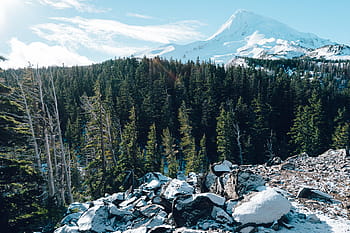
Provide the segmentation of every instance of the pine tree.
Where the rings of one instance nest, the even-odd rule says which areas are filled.
[[[265,153],[266,149],[265,144],[266,146],[266,142],[269,138],[269,132],[268,119],[271,109],[269,105],[263,102],[260,96],[259,97],[254,99],[252,103],[252,104],[254,108],[253,110],[254,114],[254,122],[253,122],[251,130],[252,142],[254,148],[251,152],[251,154],[255,157],[251,157],[250,159],[252,163],[261,163],[266,161]]]
[[[233,161],[234,147],[235,141],[234,143],[233,122],[233,115],[231,111],[226,111],[222,105],[221,108],[220,113],[217,119],[217,127],[216,131],[217,135],[217,148],[219,156],[218,161],[227,160]]]
[[[185,105],[184,101],[179,110],[180,133],[181,137],[180,142],[180,147],[182,156],[180,158],[180,171],[185,171],[187,175],[189,173],[192,168],[194,161],[195,163],[196,157],[196,150],[195,139],[192,135],[192,126],[190,125],[189,118]]]
[[[175,139],[172,136],[170,132],[169,128],[167,128],[163,130],[162,139],[162,145],[164,149],[164,154],[162,166],[163,168],[161,171],[165,173],[167,175],[171,177],[176,177],[177,173],[179,170],[179,163],[177,159],[178,151],[175,143]]]
[[[350,122],[346,121],[346,117],[345,114],[346,110],[347,109],[343,108],[342,109],[338,109],[338,114],[335,119],[335,121],[336,127],[332,137],[332,147],[336,149],[340,149],[349,148],[350,146]]]
[[[122,139],[120,145],[121,154],[119,157],[117,164],[117,169],[118,175],[117,179],[120,184],[120,189],[124,190],[131,186],[134,186],[136,179],[140,177],[144,172],[144,163],[143,165],[144,160],[143,156],[137,143],[137,138],[138,138],[137,134],[136,121],[137,120],[136,115],[135,107],[132,107],[130,111],[129,121],[124,127],[122,134]]]
[[[189,164],[188,167],[189,167],[188,169],[189,173],[191,171],[197,173],[202,173],[202,174],[206,172],[208,168],[208,163],[206,141],[206,137],[204,134],[202,138],[200,141],[200,147],[197,153],[196,152],[196,157],[191,160],[192,162],[193,160],[192,164]]]
[[[295,153],[300,153],[305,152],[313,156],[317,155],[323,151],[325,147],[322,143],[324,139],[322,134],[323,118],[323,113],[321,101],[316,93],[317,92],[313,92],[308,105],[304,106],[299,106],[296,113],[296,116],[293,122],[293,125],[289,134],[290,134],[292,139],[291,143],[295,146]]]
[[[160,171],[161,163],[161,158],[160,149],[157,138],[156,131],[156,127],[155,123],[153,123],[150,128],[149,134],[148,135],[148,139],[146,147],[145,166],[145,171],[148,172],[158,172]]]
[[[20,105],[10,99],[13,91],[12,89],[0,83],[0,136],[1,134],[0,141],[0,146],[9,146],[15,143],[19,143],[23,140],[25,135],[28,134],[27,130],[20,118],[24,115],[23,109]]]

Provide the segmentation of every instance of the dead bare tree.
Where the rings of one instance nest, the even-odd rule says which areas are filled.
[[[50,148],[49,135],[48,126],[46,118],[47,113],[46,115],[46,110],[42,85],[42,80],[37,68],[36,73],[36,79],[38,84],[41,107],[43,122],[45,148],[48,172],[48,185],[49,195],[50,197],[54,197],[56,192],[55,189],[54,179],[53,172],[51,155]]]
[[[271,129],[270,134],[269,138],[266,141],[266,145],[265,143],[266,148],[266,152],[269,159],[273,159],[271,158],[275,157],[275,154],[273,150],[273,139],[274,135],[272,130]]]
[[[71,178],[69,174],[67,162],[66,157],[65,147],[64,146],[62,134],[60,123],[60,119],[59,114],[57,97],[54,83],[53,78],[52,72],[50,70],[50,80],[53,94],[54,108],[54,113],[58,132],[58,136],[61,150],[61,154],[63,167],[63,173],[65,178],[67,190],[67,196],[69,203],[73,203],[73,197],[71,187]]]
[[[242,166],[243,162],[243,152],[241,140],[242,135],[241,132],[239,125],[237,122],[234,122],[233,125],[233,130],[235,137],[236,141],[239,151],[239,162]]]

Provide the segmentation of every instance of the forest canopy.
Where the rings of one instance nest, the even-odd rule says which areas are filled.
[[[1,157],[27,160],[45,178],[48,198],[60,205],[125,189],[134,184],[139,177],[150,171],[158,171],[174,177],[179,171],[205,173],[210,163],[225,159],[240,164],[263,163],[275,156],[285,158],[296,153],[306,152],[313,157],[332,147],[337,148],[349,147],[350,101],[350,62],[333,62],[310,60],[265,60],[247,59],[248,67],[226,67],[208,62],[191,61],[184,63],[174,60],[164,60],[157,57],[139,59],[133,58],[117,59],[90,66],[35,68],[30,67],[18,70],[7,70],[0,73],[0,103]]]

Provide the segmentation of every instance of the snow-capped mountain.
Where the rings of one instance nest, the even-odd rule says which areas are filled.
[[[306,33],[300,32],[276,20],[243,10],[239,10],[228,19],[220,28],[217,32],[204,41],[199,41],[184,45],[169,44],[153,50],[146,51],[143,53],[134,56],[144,56],[152,57],[157,56],[185,60],[195,60],[198,58],[201,60],[210,60],[216,63],[227,63],[237,56],[241,57],[264,58],[270,59],[306,57],[330,59],[334,60],[341,59],[350,59],[350,47],[345,45],[340,45],[327,39],[323,39],[311,33]]]

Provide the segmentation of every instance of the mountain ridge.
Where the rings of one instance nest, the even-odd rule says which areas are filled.
[[[134,55],[135,57],[144,56],[150,57],[159,56],[169,58],[184,60],[195,60],[198,58],[201,60],[209,60],[217,63],[226,64],[236,57],[246,57],[267,59],[300,58],[306,57],[327,59],[334,60],[350,60],[350,46],[337,43],[330,40],[321,38],[312,33],[308,33],[300,32],[279,21],[244,10],[238,10],[211,36],[203,41],[196,41],[185,45],[169,44]]]

